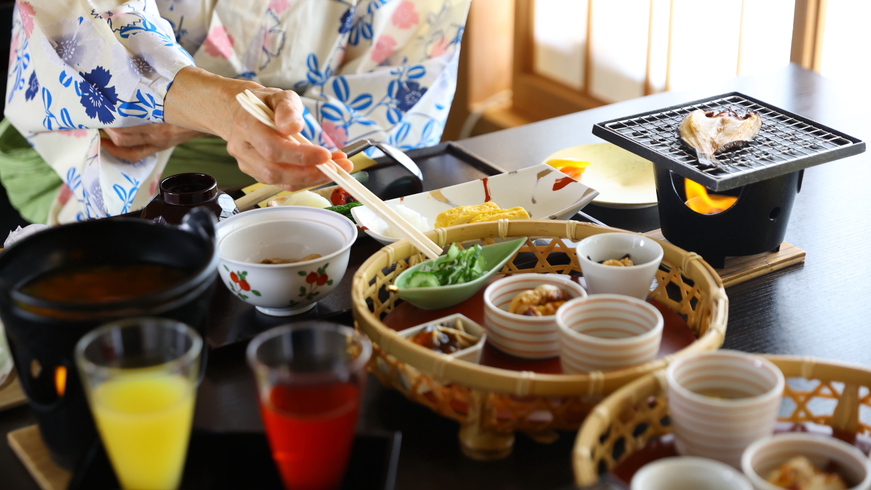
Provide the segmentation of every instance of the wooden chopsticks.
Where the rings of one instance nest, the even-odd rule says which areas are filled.
[[[332,162],[328,164],[321,164],[317,166],[322,172],[347,191],[356,199],[371,209],[375,214],[386,222],[401,235],[407,239],[430,259],[434,260],[440,256],[443,250],[438,245],[412,225],[338,165]],[[276,130],[273,111],[260,99],[249,90],[235,95],[241,106],[264,124]],[[303,144],[312,144],[303,135],[294,133],[291,137]]]
[[[235,203],[239,211],[244,211],[255,207],[259,203],[276,195],[284,190],[276,186],[268,185],[264,185],[236,200]]]

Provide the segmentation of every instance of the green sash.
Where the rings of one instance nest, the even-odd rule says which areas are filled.
[[[61,179],[10,123],[4,118],[0,123],[0,179],[7,192],[11,204],[17,209],[24,219],[34,223],[45,223],[52,200],[63,183]],[[223,189],[241,187],[255,183],[254,179],[239,170],[235,158],[227,154],[225,141],[216,137],[204,137],[191,140],[177,146],[173,152],[163,173],[163,177],[188,172],[199,172],[208,174],[214,177]]]

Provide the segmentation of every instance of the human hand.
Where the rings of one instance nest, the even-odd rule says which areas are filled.
[[[259,182],[278,186],[286,190],[297,190],[329,181],[316,166],[333,161],[346,170],[351,170],[353,165],[342,152],[332,152],[322,147],[299,142],[292,137],[304,128],[302,102],[296,93],[275,88],[266,88],[252,81],[225,78],[196,67],[185,67],[178,72],[165,99],[164,115],[167,122],[216,135],[227,141],[227,151],[237,159],[240,170],[253,177]],[[274,111],[277,130],[263,124],[243,108],[236,99],[236,95],[248,89]]]
[[[138,161],[148,156],[203,135],[198,131],[192,130],[166,123],[156,123],[132,127],[118,128],[105,128],[101,131],[106,135],[101,137],[101,148],[116,157],[133,162]]]
[[[320,146],[310,144],[298,135],[304,127],[302,103],[295,92],[271,88],[258,88],[250,91],[273,110],[275,129],[260,122],[239,104],[233,106],[233,126],[228,139],[228,152],[236,158],[241,170],[263,183],[271,184],[290,191],[312,186],[329,180],[316,165],[334,163],[349,171],[354,167],[343,152],[331,152]]]

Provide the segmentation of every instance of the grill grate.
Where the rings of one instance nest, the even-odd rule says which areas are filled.
[[[739,93],[733,92],[667,108],[595,124],[593,134],[709,188],[714,191],[731,189],[863,152],[866,148],[863,141]],[[739,150],[726,152],[717,156],[720,167],[714,168],[699,165],[694,151],[682,144],[677,127],[685,116],[695,110],[717,111],[732,107],[738,112],[757,111],[762,118],[762,127],[759,133],[750,144]]]

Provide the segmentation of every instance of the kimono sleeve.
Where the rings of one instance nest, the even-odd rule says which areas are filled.
[[[30,0],[18,2],[15,13],[6,99],[6,116],[26,136],[45,131],[89,129],[128,126],[163,121],[163,101],[172,80],[180,69],[194,64],[191,57],[176,41],[171,24],[161,17],[154,0],[135,0],[124,3],[95,1],[88,3],[75,0]],[[115,5],[115,9],[102,11],[91,7],[103,3]]]

